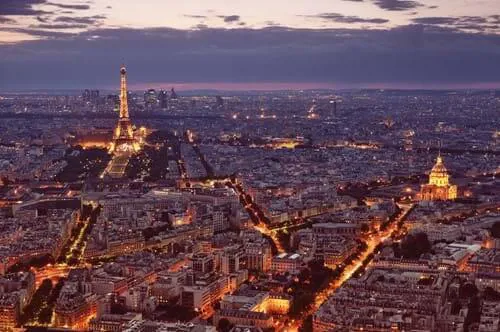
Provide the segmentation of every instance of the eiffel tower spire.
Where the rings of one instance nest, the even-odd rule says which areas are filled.
[[[127,89],[126,73],[126,69],[125,65],[122,65],[120,71],[121,76],[120,93],[120,119],[125,118],[129,118],[128,106],[127,95],[128,94]]]

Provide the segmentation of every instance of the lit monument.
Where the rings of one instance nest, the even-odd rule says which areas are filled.
[[[120,92],[120,104],[119,119],[114,131],[113,140],[109,150],[115,154],[128,154],[139,151],[140,147],[139,142],[135,139],[133,130],[129,115],[128,104],[126,73],[126,68],[122,65],[120,72],[121,77]]]
[[[127,93],[126,68],[122,65],[120,72],[121,77],[120,92],[120,109],[118,122],[114,130],[113,138],[108,151],[114,155],[101,177],[108,176],[115,178],[119,178],[124,175],[130,158],[133,154],[139,151],[144,141],[145,130],[142,130],[135,135],[129,116]]]
[[[421,190],[419,195],[420,199],[424,201],[447,200],[452,200],[457,198],[457,186],[450,184],[449,179],[449,174],[445,166],[442,158],[440,153],[437,158],[436,162],[430,173],[429,178],[428,184],[422,185]]]

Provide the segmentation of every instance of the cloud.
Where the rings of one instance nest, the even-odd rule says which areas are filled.
[[[411,21],[418,24],[444,26],[460,30],[485,31],[495,31],[499,29],[498,25],[500,22],[496,20],[494,15],[489,17],[475,16],[469,16],[447,17],[423,17],[413,18]]]
[[[455,24],[457,22],[457,18],[451,17],[418,17],[420,18],[416,18],[412,19],[412,22],[420,24],[445,25]]]
[[[218,17],[223,19],[225,23],[231,23],[236,22],[240,20],[240,16],[238,15],[231,15],[225,16],[219,15]]]
[[[460,16],[456,17],[450,16],[448,17],[421,17],[412,19],[412,22],[420,24],[443,25],[466,24],[486,24],[490,22],[489,18],[480,16]],[[493,21],[494,23],[494,17],[490,16]]]
[[[418,1],[414,0],[370,0],[377,6],[382,9],[390,11],[402,11],[414,9],[424,5]],[[364,2],[364,0],[341,0],[348,2]],[[439,6],[429,6],[428,8],[434,9]]]
[[[185,14],[184,17],[192,18],[197,19],[204,19],[208,17],[204,15],[193,15]]]
[[[266,26],[271,27],[276,27],[281,26],[281,24],[277,22],[270,20],[264,22]]]
[[[39,37],[45,38],[44,41],[52,40],[56,39],[60,41],[67,37],[75,36],[77,33],[71,33],[59,31],[51,31],[37,28],[34,26],[27,28],[11,28],[13,27],[0,28],[0,31],[12,32],[30,35],[30,36]],[[0,60],[1,62],[1,57]]]
[[[4,16],[0,16],[0,23],[5,24],[12,24],[16,23],[16,21],[10,18]]]
[[[48,18],[47,17],[37,16],[36,19],[37,21],[42,23],[46,23],[48,22]]]
[[[478,16],[461,16],[460,19],[462,22],[466,22],[476,24],[483,24],[488,22],[488,19],[484,17]]]
[[[30,28],[41,29],[62,30],[69,29],[83,29],[87,28],[87,24],[40,24],[36,25],[30,26]]]
[[[493,15],[489,16],[489,22],[495,24],[500,24],[500,15]]]
[[[0,88],[46,88],[117,87],[116,73],[121,61],[127,62],[130,83],[162,82],[167,79],[171,82],[323,82],[345,84],[385,83],[398,84],[414,83],[427,84],[497,82],[500,75],[500,36],[488,34],[463,32],[453,28],[428,25],[414,24],[390,29],[296,29],[284,27],[220,29],[206,28],[195,30],[182,30],[167,28],[134,29],[128,28],[104,28],[78,33],[61,34],[61,31],[15,30],[19,32],[43,35],[48,39],[28,41],[6,46],[0,44]]]
[[[358,23],[368,23],[379,24],[388,23],[389,21],[388,19],[376,18],[361,18],[357,16],[347,16],[337,13],[323,13],[311,16],[306,17],[311,17],[323,19],[323,20],[338,23],[345,23],[349,24]]]
[[[204,24],[198,24],[194,26],[193,29],[199,29],[197,30],[206,29],[210,28],[207,26],[209,25]]]
[[[45,14],[48,12],[33,9],[32,6],[46,3],[46,0],[1,0],[0,5],[0,15],[13,15],[28,16]]]
[[[65,9],[82,10],[86,10],[90,9],[90,6],[87,4],[63,4],[59,3],[47,2],[47,4],[61,8]]]
[[[96,15],[92,16],[78,17],[62,16],[58,17],[53,21],[58,22],[71,23],[78,24],[82,24],[93,25],[104,19],[106,19],[106,16],[102,15]]]
[[[378,6],[379,8],[390,11],[402,11],[414,9],[423,6],[420,2],[412,0],[372,0],[374,4]]]
[[[499,25],[491,25],[487,24],[483,25],[473,24],[459,24],[455,26],[457,29],[464,30],[469,30],[481,32],[485,32],[491,30],[498,30],[500,27]]]
[[[15,23],[15,21],[7,16],[34,16],[37,21],[43,24],[48,24],[54,12],[45,10],[36,9],[32,7],[36,5],[46,5],[53,6],[64,9],[85,10],[91,7],[87,4],[64,4],[48,2],[47,0],[0,0],[0,23],[7,24]],[[72,11],[65,10],[63,13],[72,14]],[[75,22],[70,23],[88,23],[86,22]],[[30,28],[26,28],[26,31],[30,31]],[[98,15],[93,18],[97,19]]]

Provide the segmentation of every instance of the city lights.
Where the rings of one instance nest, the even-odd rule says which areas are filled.
[[[461,1],[402,0],[272,1],[154,1],[0,0],[0,293],[0,332],[35,331],[141,332],[291,332],[500,331],[500,82],[500,9],[499,0]]]

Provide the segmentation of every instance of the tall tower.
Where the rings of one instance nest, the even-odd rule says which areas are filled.
[[[133,132],[132,125],[130,121],[129,115],[127,95],[126,67],[122,64],[120,71],[121,78],[120,91],[120,106],[119,119],[114,133],[113,142],[111,149],[112,152],[134,152],[137,148],[134,137]]]

